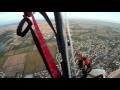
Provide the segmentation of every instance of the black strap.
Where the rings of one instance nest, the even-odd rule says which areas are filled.
[[[53,25],[47,14],[44,12],[40,12],[41,15],[42,13],[42,15],[50,26],[55,34],[58,47],[60,54],[61,52],[61,47],[60,43],[61,41],[59,37],[59,33],[57,32],[53,26]],[[55,16],[55,15],[54,14],[54,16]]]
[[[63,27],[62,23],[63,25],[62,20],[60,13],[61,12],[54,12],[55,20],[56,24],[57,36],[57,40],[59,52],[60,52],[63,59],[63,62],[62,60],[61,65],[64,79],[65,78],[69,78],[68,68],[67,63],[65,49],[65,45],[64,47],[65,44],[64,39],[62,35],[61,29],[63,28],[62,25]]]
[[[52,29],[55,34],[58,47],[60,53],[62,54],[64,52],[62,52],[62,48],[61,44],[62,40],[60,39],[62,39],[60,35],[61,32],[57,29],[60,28],[61,28],[59,24],[58,16],[57,18],[55,11],[54,14],[56,25],[56,30],[57,30],[56,32],[49,18],[45,12],[40,12],[48,23]],[[66,63],[65,65],[65,61],[63,62],[61,62],[62,71],[63,73],[63,77],[68,77],[68,73]],[[64,55],[62,55],[62,56],[63,56]]]
[[[56,36],[57,34],[55,30],[51,21],[48,16],[45,12],[40,12],[40,14],[42,14],[45,19],[48,23],[54,32]]]
[[[32,23],[30,19],[28,18],[24,18],[19,24],[17,30],[17,35],[23,37],[27,34],[29,30],[31,30],[32,36],[34,40],[36,46],[38,50],[41,55],[41,57],[42,57],[46,67],[48,71],[52,78],[53,78],[53,76],[50,70],[50,68],[49,68],[46,60],[44,54],[40,45],[39,44],[38,38],[37,37],[34,31],[31,26],[32,26]],[[26,21],[28,24],[28,25],[24,31],[22,32],[23,25],[25,24]]]
[[[31,25],[32,27],[32,22],[29,20],[31,19],[25,18],[19,23],[17,30],[17,35],[23,37],[27,34],[30,29]],[[28,24],[28,25],[24,31],[22,32],[23,25],[25,24],[26,21]]]
[[[64,53],[61,51],[62,50],[62,47],[60,43],[62,42],[62,39],[59,34],[60,33],[59,30],[57,30],[57,34],[49,18],[45,12],[40,12],[46,20],[54,32],[56,36],[56,40],[57,40],[58,48],[60,53]],[[50,69],[49,69],[45,59],[45,61],[44,54],[42,53],[42,50],[40,49],[40,46],[37,46],[38,45],[39,45],[38,42],[35,42],[36,43],[36,45],[43,59],[47,69],[47,68],[50,74]],[[67,71],[67,67],[66,64],[64,64],[64,62],[61,63],[61,66],[62,66],[62,71],[63,71],[64,75],[63,75],[64,77],[68,77],[67,72],[69,72]],[[59,23],[58,17],[56,17],[56,13],[54,13],[54,16],[55,16],[56,25],[58,28],[55,29],[62,28],[58,25]],[[22,37],[25,36],[27,32],[29,31],[27,28],[29,27],[26,28],[25,31],[22,32],[26,32],[21,34]],[[34,41],[38,41],[38,40],[35,40],[35,38],[34,35],[33,35],[34,33],[32,33],[32,32],[35,32],[32,30],[31,25],[29,29],[30,29],[33,36]],[[20,28],[23,29],[21,28],[23,26],[21,23]],[[21,21],[23,23],[23,21]],[[19,30],[17,30],[19,32]],[[52,73],[51,76],[52,76]],[[62,56],[64,56],[62,55]],[[31,29],[30,28],[31,28]],[[27,30],[26,30],[27,29]],[[43,55],[42,54],[43,54]]]

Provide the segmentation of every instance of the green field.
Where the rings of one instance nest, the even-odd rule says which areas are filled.
[[[15,50],[11,50],[11,51],[4,53],[3,57],[4,56],[7,56],[14,55]]]
[[[33,45],[33,51],[37,50],[37,49],[36,45]]]
[[[16,52],[13,54],[20,54],[25,52],[25,48],[21,48],[14,51]]]
[[[31,52],[27,53],[25,63],[24,74],[29,74],[43,70],[45,70],[46,69],[44,64],[40,55],[37,51],[33,51],[35,52]]]
[[[11,47],[10,45],[9,45],[5,47],[3,51],[4,52],[8,52]]]
[[[46,70],[46,68],[42,59],[42,58],[37,50],[36,51],[30,52],[27,53],[25,63],[24,74],[30,74],[36,72],[38,72],[42,70]],[[58,49],[54,46],[49,46],[49,48],[51,52],[53,57],[57,56],[56,55],[56,49]],[[29,50],[28,48],[32,49],[34,49],[30,47],[26,48]]]
[[[49,46],[49,49],[52,54],[53,57],[55,57],[57,52],[57,48],[54,44],[53,46]]]
[[[29,52],[33,51],[33,45],[29,46],[28,45],[25,49],[25,52]]]
[[[0,53],[0,58],[4,55],[4,51],[3,53]]]
[[[89,49],[86,47],[82,47],[81,46],[80,51],[87,51]]]
[[[7,57],[3,57],[1,58],[0,59],[0,67],[1,69],[3,65],[7,59]]]

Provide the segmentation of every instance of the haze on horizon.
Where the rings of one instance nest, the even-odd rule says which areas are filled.
[[[103,21],[116,23],[120,24],[120,12],[66,12],[66,14],[69,20],[70,19],[81,19],[90,20],[94,20]],[[23,12],[0,12],[0,26],[3,25],[15,23],[18,23],[22,20],[23,16]],[[40,15],[37,11],[35,15],[35,16],[37,20],[43,20],[45,19],[41,16],[43,15]],[[47,12],[48,16],[52,19],[54,18],[53,12]]]

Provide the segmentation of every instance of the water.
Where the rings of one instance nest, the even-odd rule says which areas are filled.
[[[2,52],[5,47],[5,45],[0,45],[0,54]]]

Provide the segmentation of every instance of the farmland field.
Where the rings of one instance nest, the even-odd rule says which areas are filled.
[[[4,52],[10,51],[8,50],[12,47],[10,45],[8,46],[6,46],[3,51]]]
[[[1,53],[0,54],[0,72],[4,71],[3,72],[5,73],[6,77],[15,77],[16,73],[20,73],[19,72],[23,74],[23,76],[27,74],[32,74],[36,72],[41,72],[42,70],[46,70],[46,68],[43,61],[41,56],[38,51],[31,34],[31,32],[30,32],[24,37],[17,36],[16,31],[15,33],[15,29],[12,33],[13,34],[9,34],[10,33],[6,30],[6,34],[7,32],[8,34],[7,34],[2,35],[1,33],[0,37],[3,37],[0,40],[0,45],[1,47],[4,43],[5,45],[5,47],[0,48]],[[48,41],[50,42],[48,43],[47,44],[49,49],[53,57],[55,58],[57,51],[56,43],[55,42],[55,37],[54,39],[52,35],[51,37],[49,37]],[[47,34],[52,32],[52,29],[49,33],[49,30],[44,31],[43,29],[42,33],[46,32]],[[51,29],[52,28],[48,27],[48,25],[46,29]],[[44,36],[47,37],[46,33]],[[10,31],[11,32],[13,29],[10,30]],[[41,25],[44,26],[44,25],[45,24]],[[47,43],[47,38],[46,41]]]
[[[0,58],[0,68],[2,68],[3,64],[4,64],[7,58],[8,57],[4,57]]]
[[[16,73],[20,72],[21,74],[23,72],[24,68],[24,64],[18,64],[20,65],[11,66],[7,68],[4,68],[4,72],[8,78],[11,77],[9,78],[14,77],[15,77]]]
[[[27,53],[26,57],[25,64],[24,74],[29,74],[33,73],[37,71],[45,70],[46,69],[41,57],[38,51],[33,51],[35,52],[31,52]]]
[[[12,55],[14,56],[9,56],[7,60],[3,66],[3,68],[6,68],[11,66],[18,65],[24,63],[25,58],[26,54],[27,53],[22,53],[24,54]]]
[[[28,74],[32,74],[36,72],[39,72],[43,70],[46,70],[46,68],[42,59],[42,58],[39,53],[35,44],[34,43],[34,42],[30,34],[28,34],[23,38],[17,36],[13,36],[13,38],[11,42],[4,47],[6,48],[4,48],[2,53],[0,53],[0,69],[3,70],[7,78],[8,77],[15,77],[15,76],[17,72],[21,72],[24,75]],[[54,42],[50,42],[52,43],[47,43],[49,49],[53,57],[55,58],[57,51],[56,43]],[[7,43],[9,40],[8,38],[8,40]]]
[[[20,54],[11,56],[8,57],[2,68],[4,69],[4,73],[5,72],[7,77],[14,77],[17,72],[23,72],[24,68],[24,64],[26,53],[22,53],[24,54]]]
[[[19,48],[21,49],[17,49],[15,52],[15,54],[20,54],[25,52],[25,48]]]
[[[37,49],[36,45],[33,45],[33,50],[37,50]]]
[[[33,51],[33,45],[29,46],[28,45],[25,49],[25,52],[28,52]]]
[[[14,55],[15,50],[11,50],[11,51],[5,53],[3,56],[7,56]]]
[[[57,52],[57,47],[55,46],[49,46],[49,49],[52,54],[53,57],[55,57]]]

